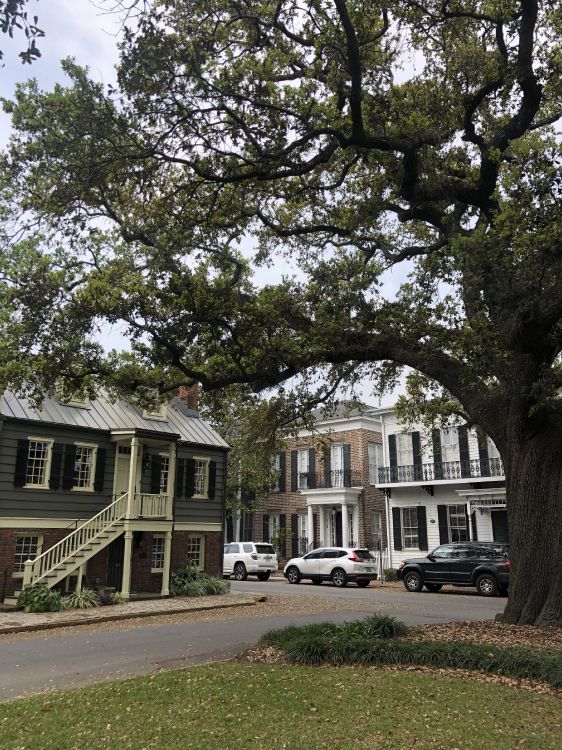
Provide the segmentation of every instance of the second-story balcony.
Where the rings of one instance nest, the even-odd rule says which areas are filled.
[[[402,466],[378,467],[378,485],[383,485],[401,483],[419,483],[424,484],[438,482],[444,482],[462,480],[470,481],[475,480],[504,479],[504,468],[500,458],[487,458],[470,460],[443,462],[436,462]]]
[[[363,483],[361,473],[358,471],[344,469],[340,470],[328,470],[322,473],[304,472],[297,473],[297,489],[301,490],[316,489],[342,488],[347,487],[361,487]]]

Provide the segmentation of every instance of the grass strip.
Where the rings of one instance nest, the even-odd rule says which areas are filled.
[[[323,664],[344,665],[360,664],[365,665],[397,664],[464,669],[511,677],[533,679],[550,685],[554,688],[562,688],[562,652],[558,650],[539,650],[522,646],[507,646],[476,644],[467,642],[411,641],[399,638],[405,632],[397,627],[393,636],[388,629],[382,637],[376,626],[377,617],[341,624],[322,623],[300,627],[294,626],[280,630],[270,631],[263,636],[260,643],[278,648],[290,663],[313,665]]]

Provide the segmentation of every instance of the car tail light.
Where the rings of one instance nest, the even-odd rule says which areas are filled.
[[[363,559],[358,557],[354,552],[347,558],[351,561],[358,563],[363,562]]]
[[[252,553],[251,555],[251,559],[256,560],[258,559],[258,555],[256,553]]]
[[[504,564],[506,566],[504,567],[510,568],[510,561],[508,560],[506,560]]]

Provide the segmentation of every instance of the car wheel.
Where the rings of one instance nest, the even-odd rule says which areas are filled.
[[[368,579],[361,579],[356,581],[358,587],[363,588],[369,587],[368,586],[370,582]]]
[[[421,576],[418,572],[414,571],[409,571],[404,577],[404,585],[407,591],[412,592],[417,592],[421,591],[423,584]]]
[[[266,571],[268,572],[258,573],[257,576],[258,580],[261,581],[266,581],[269,579],[270,575],[270,571]]]
[[[234,567],[233,572],[233,576],[235,580],[240,581],[244,581],[247,577],[247,573],[245,565],[242,563],[237,563]]]
[[[333,583],[337,587],[343,587],[347,585],[347,576],[344,570],[340,568],[336,568],[331,575],[331,579]]]
[[[435,584],[427,583],[425,584],[424,584],[426,589],[431,593],[435,593],[439,592],[442,588],[442,584]]]
[[[287,570],[286,577],[290,584],[298,584],[301,579],[300,571],[296,566],[292,566]]]
[[[322,583],[322,579],[313,579],[312,582],[315,585],[321,585]]]
[[[483,596],[496,596],[498,593],[498,587],[497,582],[495,578],[492,574],[482,574],[477,578],[475,583],[478,593]]]

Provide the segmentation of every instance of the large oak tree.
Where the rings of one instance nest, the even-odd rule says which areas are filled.
[[[255,389],[282,384],[300,374],[299,388],[313,390],[319,376],[327,386],[367,376],[383,388],[406,365],[422,375],[416,383],[440,388],[448,407],[489,433],[505,463],[513,576],[504,618],[509,622],[562,624],[562,414],[560,361],[562,296],[561,255],[561,154],[554,130],[562,110],[562,10],[556,0],[311,0],[165,0],[145,12],[138,30],[124,34],[117,90],[106,90],[72,62],[65,63],[71,86],[44,93],[32,83],[19,89],[11,105],[15,131],[3,171],[5,223],[0,360],[4,381],[35,394],[62,375],[71,389],[82,381],[145,394],[196,380],[209,389],[245,382]],[[257,287],[243,245],[251,237],[257,246],[254,262],[298,266],[300,276]],[[124,321],[131,351],[106,355],[93,338],[97,326]],[[395,296],[385,295],[384,281],[392,270],[404,280]]]

